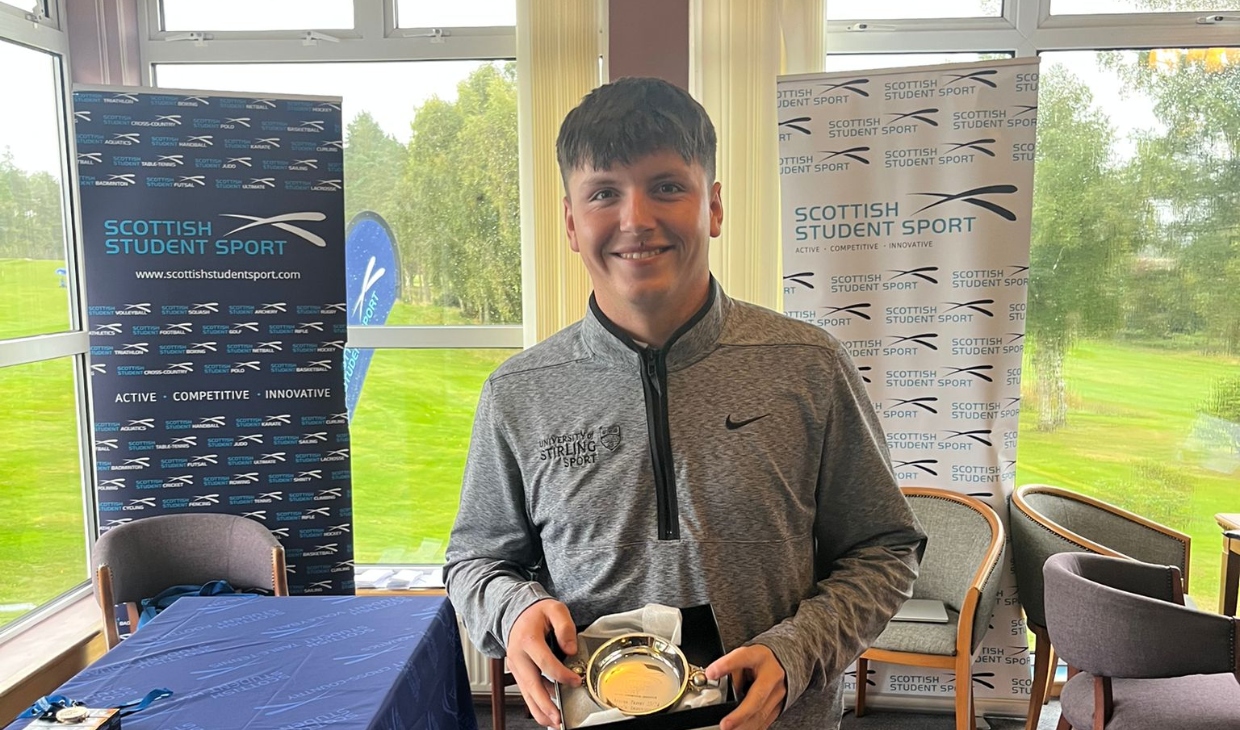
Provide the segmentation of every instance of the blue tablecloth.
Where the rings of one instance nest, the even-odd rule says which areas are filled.
[[[442,597],[187,597],[180,600],[55,692],[95,707],[106,707],[137,698],[158,687],[170,688],[174,694],[123,720],[123,730],[308,730],[316,728],[403,730],[410,728],[477,728],[455,615],[449,603]],[[30,720],[20,720],[9,727],[22,729]]]

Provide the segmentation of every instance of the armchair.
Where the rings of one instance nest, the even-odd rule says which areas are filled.
[[[985,634],[996,604],[1005,544],[1004,530],[993,510],[977,499],[941,489],[908,487],[902,490],[928,537],[918,579],[913,588],[913,597],[943,601],[950,620],[945,624],[892,622],[857,661],[857,687],[855,713],[859,718],[865,714],[866,676],[870,660],[955,670],[955,726],[957,730],[973,730],[975,723],[972,684],[972,659]]]
[[[1036,730],[1056,664],[1054,644],[1046,629],[1043,566],[1050,556],[1065,552],[1084,552],[1176,566],[1187,581],[1190,547],[1190,536],[1104,502],[1063,489],[1041,484],[1029,484],[1017,488],[1011,498],[1009,524],[1017,586],[1029,627],[1037,642],[1032,686],[1025,730]]]
[[[1236,619],[1199,611],[1184,606],[1179,568],[1084,553],[1060,553],[1048,559],[1044,567],[1047,628],[1057,650],[1073,671],[1061,694],[1061,727],[1098,730],[1221,730],[1240,727],[1240,627]]]

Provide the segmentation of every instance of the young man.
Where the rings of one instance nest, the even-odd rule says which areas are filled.
[[[560,722],[545,678],[576,685],[580,680],[555,658],[547,642],[554,639],[568,655],[576,651],[575,625],[652,602],[679,607],[712,603],[728,653],[706,669],[709,679],[732,673],[747,690],[743,701],[721,724],[723,730],[782,728],[837,727],[843,673],[909,595],[925,540],[894,479],[880,426],[853,363],[837,341],[819,329],[727,297],[708,271],[708,240],[719,235],[723,217],[719,183],[714,180],[715,131],[703,108],[685,92],[659,79],[623,79],[592,91],[563,121],[556,149],[565,185],[564,214],[571,249],[581,255],[594,288],[586,318],[509,360],[489,378],[480,397],[457,519],[448,548],[445,575],[449,595],[482,652],[506,658],[534,718],[546,726]]]

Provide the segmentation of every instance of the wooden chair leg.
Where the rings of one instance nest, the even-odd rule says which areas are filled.
[[[1027,719],[1024,730],[1036,730],[1040,719],[1041,709],[1047,697],[1049,684],[1047,675],[1053,675],[1053,654],[1047,632],[1045,628],[1030,624],[1029,628],[1034,633],[1036,640],[1036,652],[1034,656],[1034,670],[1030,694]]]
[[[976,720],[974,714],[972,691],[971,657],[965,657],[957,663],[955,682],[955,730],[976,730]]]
[[[858,658],[855,665],[856,671],[855,714],[858,718],[862,716],[866,713],[865,702],[866,689],[868,682],[868,660],[864,658]]]
[[[504,671],[504,659],[490,658],[489,665],[491,692],[490,690],[491,700],[492,724],[494,730],[505,730]]]
[[[1042,704],[1047,706],[1051,699],[1051,690],[1055,681],[1059,658],[1053,646],[1049,642],[1049,636],[1047,642],[1048,649],[1047,652],[1049,664],[1049,670],[1046,679],[1043,693],[1044,697]]]

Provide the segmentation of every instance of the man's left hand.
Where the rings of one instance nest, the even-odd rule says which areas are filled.
[[[771,650],[764,645],[750,645],[732,651],[715,661],[704,670],[708,679],[713,681],[730,674],[738,692],[744,691],[744,698],[737,708],[720,722],[720,730],[764,730],[772,724],[781,712],[787,691],[785,671]]]

